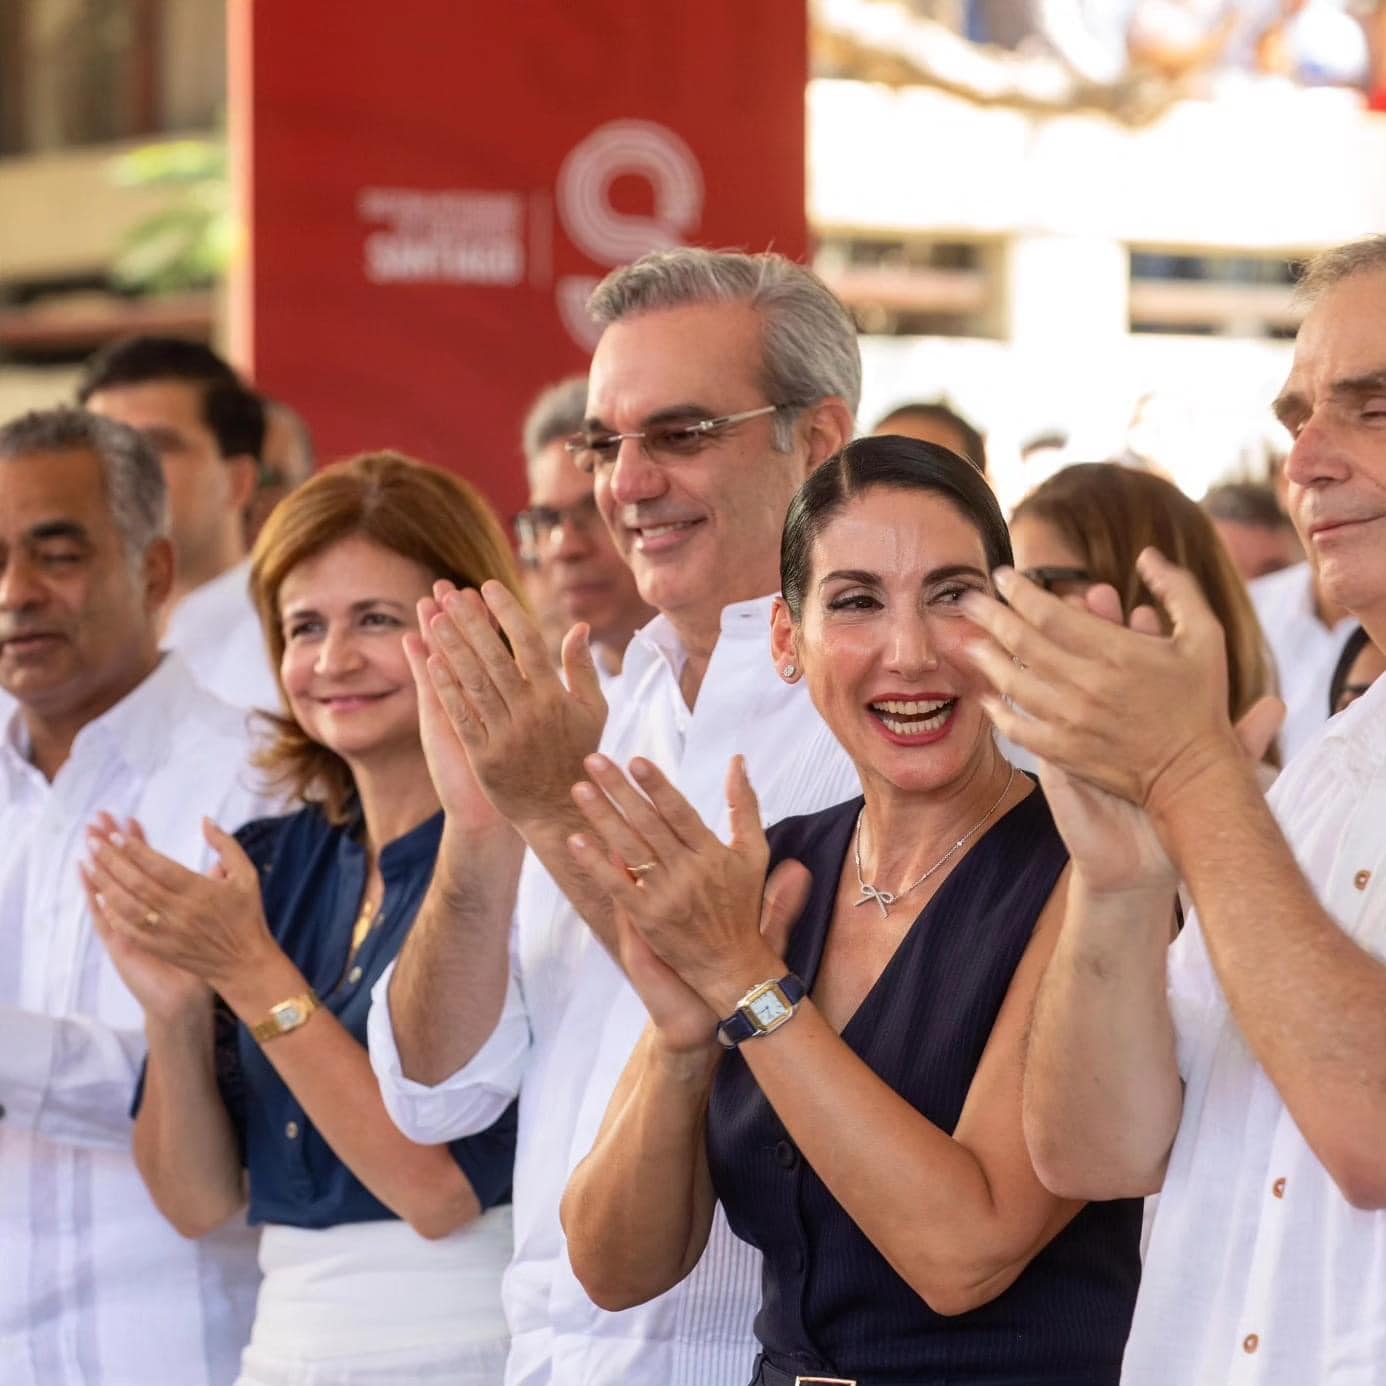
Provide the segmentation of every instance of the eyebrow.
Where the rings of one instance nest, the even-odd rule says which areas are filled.
[[[1386,368],[1357,376],[1344,378],[1334,382],[1329,389],[1330,396],[1336,399],[1359,399],[1375,394],[1386,393]],[[1272,405],[1273,411],[1282,424],[1289,426],[1291,422],[1302,418],[1308,410],[1308,404],[1304,395],[1297,391],[1288,391],[1279,395]]]
[[[681,420],[711,418],[716,416],[710,407],[696,402],[687,402],[664,407],[644,417],[640,424],[640,431],[662,423]],[[612,433],[617,431],[598,417],[590,417],[584,421],[583,431],[593,433]]]
[[[90,537],[86,528],[78,522],[65,520],[56,520],[35,525],[26,533],[30,542],[43,542],[56,539],[66,539],[86,543],[90,543]]]
[[[180,430],[168,425],[156,424],[139,430],[140,434],[150,446],[156,450],[166,446],[184,443],[184,437]]]
[[[953,564],[939,567],[926,574],[923,580],[926,583],[941,581],[952,577],[967,576],[978,578],[984,582],[988,580],[988,573],[974,565],[966,564]],[[862,570],[835,570],[824,575],[818,584],[820,588],[830,582],[839,581],[869,585],[880,585],[880,574]]]
[[[390,607],[403,612],[412,611],[412,605],[383,597],[367,597],[352,603],[348,608],[349,614],[358,614],[375,607]],[[310,605],[303,605],[289,608],[281,613],[281,621],[311,615],[321,615],[320,610]]]

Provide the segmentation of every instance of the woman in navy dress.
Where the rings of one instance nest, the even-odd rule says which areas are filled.
[[[430,1381],[498,1386],[508,1345],[498,1287],[511,1247],[509,1198],[514,1140],[513,1110],[488,1132],[442,1147],[417,1147],[398,1132],[386,1112],[365,1048],[371,988],[400,949],[426,893],[444,822],[421,746],[415,672],[422,646],[405,647],[417,607],[439,579],[476,587],[489,577],[519,588],[504,536],[481,497],[453,476],[395,455],[378,453],[328,468],[279,504],[256,542],[250,579],[285,699],[263,761],[300,805],[286,816],[249,823],[233,838],[205,825],[222,865],[211,879],[192,874],[146,846],[137,824],[98,823],[87,881],[95,916],[122,974],[145,1008],[150,1053],[135,1125],[135,1156],[155,1202],[181,1232],[199,1236],[242,1212],[260,1226],[263,1278],[242,1386],[351,1386]],[[513,836],[478,796],[471,830]]]
[[[574,792],[594,830],[571,841],[574,856],[609,895],[621,921],[621,958],[653,1021],[616,1091],[595,1148],[571,1181],[562,1207],[572,1265],[598,1304],[614,1309],[659,1295],[697,1264],[718,1201],[737,1232],[765,1254],[756,1386],[825,1380],[896,1386],[959,1381],[1107,1386],[1117,1381],[1138,1278],[1139,1203],[1081,1205],[1049,1194],[1035,1175],[1022,1133],[1022,1058],[1030,1006],[1062,917],[1068,859],[1041,791],[1006,761],[993,736],[966,646],[979,635],[958,604],[1012,557],[1004,522],[987,484],[968,463],[935,446],[891,437],[856,441],[812,476],[790,506],[771,644],[782,678],[807,680],[816,706],[858,766],[864,797],[763,830],[741,762],[729,770],[730,845],[724,845],[648,762],[633,761],[630,777],[598,757]]]

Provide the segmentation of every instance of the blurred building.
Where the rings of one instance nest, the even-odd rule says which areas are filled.
[[[155,142],[192,135],[215,140],[226,101],[225,0],[4,0],[0,5],[0,417],[69,395],[76,363],[102,342],[128,331],[170,331],[207,339],[214,331],[215,287],[211,276],[178,291],[152,296],[122,288],[112,273],[114,262],[132,228],[144,226],[149,257],[168,256],[190,220],[189,187],[184,182],[125,184],[136,172],[120,165],[121,156]]]
[[[1195,496],[1220,477],[1258,472],[1281,437],[1266,407],[1284,378],[1297,319],[1291,304],[1292,264],[1316,249],[1386,227],[1386,118],[1368,111],[1366,90],[1304,84],[1259,70],[1258,41],[1281,9],[1277,0],[1185,7],[1221,18],[1220,42],[1178,68],[1170,36],[1156,63],[1143,51],[1128,52],[1111,15],[1178,10],[1177,4],[982,5],[921,0],[818,0],[818,78],[810,88],[810,218],[819,238],[818,268],[852,307],[866,336],[862,421],[869,425],[900,401],[943,396],[984,429],[997,488],[1010,503],[1036,481],[1019,459],[1023,444],[1040,434],[1066,433],[1069,461],[1125,456],[1163,469]],[[958,34],[1003,10],[1008,17],[1064,11],[1073,25],[1062,33],[1007,32],[1006,45],[970,43]],[[1082,36],[1072,30],[1085,10],[1099,17]]]
[[[1195,495],[1216,478],[1257,470],[1275,435],[1266,406],[1284,375],[1294,324],[1291,263],[1317,248],[1386,227],[1386,117],[1369,111],[1365,92],[1268,74],[1263,28],[1279,11],[1276,0],[1187,7],[1220,17],[1216,46],[1203,34],[1144,26],[1140,48],[1128,41],[1140,3],[1074,6],[1103,18],[1085,31],[1049,32],[1020,16],[1047,8],[926,0],[815,0],[815,74],[809,90],[809,216],[818,240],[817,266],[853,309],[865,335],[864,425],[903,400],[943,396],[985,429],[999,490],[1010,501],[1031,483],[1020,450],[1035,435],[1063,432],[1073,459],[1127,454],[1166,471]],[[152,297],[120,291],[111,280],[112,255],[128,228],[188,198],[180,186],[118,186],[110,174],[114,154],[185,133],[215,138],[225,99],[224,0],[3,0],[0,28],[0,413],[66,393],[72,364],[110,334],[147,327],[206,335],[217,331],[216,295],[210,283]]]

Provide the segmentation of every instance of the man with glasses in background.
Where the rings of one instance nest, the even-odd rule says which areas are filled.
[[[498,587],[450,594],[422,614],[432,660],[411,648],[431,760],[450,821],[483,816],[470,775],[527,844],[516,900],[513,845],[496,833],[494,851],[459,851],[446,829],[432,888],[395,969],[376,986],[369,1047],[388,1109],[408,1135],[429,1142],[485,1127],[519,1093],[514,1256],[502,1289],[513,1340],[506,1386],[700,1386],[749,1380],[755,1348],[750,1325],[759,1296],[759,1258],[718,1219],[700,1266],[676,1289],[639,1308],[608,1314],[590,1303],[570,1270],[558,1210],[569,1173],[591,1148],[611,1094],[648,1018],[616,962],[616,923],[573,867],[566,839],[586,826],[570,795],[595,750],[623,765],[639,754],[661,766],[715,831],[728,832],[724,785],[731,756],[744,753],[766,822],[840,802],[859,791],[855,774],[790,665],[774,668],[768,638],[782,524],[791,498],[808,473],[850,441],[861,376],[854,325],[842,306],[813,275],[782,257],[681,249],[653,254],[607,277],[589,305],[604,329],[592,361],[585,421],[570,446],[576,465],[593,477],[596,505],[643,598],[660,613],[632,638],[609,717],[578,629],[564,640],[565,684],[553,669],[536,628]],[[772,893],[771,913],[788,918],[799,903]],[[490,623],[495,616],[515,653],[513,659]]]
[[[522,428],[530,504],[514,518],[515,536],[532,605],[551,651],[556,657],[564,635],[577,622],[588,623],[595,669],[604,689],[620,672],[625,649],[633,633],[656,614],[641,598],[630,569],[618,553],[596,507],[592,475],[579,469],[565,441],[582,428],[587,394],[587,376],[572,376],[545,389],[532,405]]]

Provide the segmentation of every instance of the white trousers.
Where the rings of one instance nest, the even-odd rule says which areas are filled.
[[[244,1352],[238,1386],[415,1386],[501,1386],[509,1343],[500,1300],[500,1279],[512,1253],[511,1211],[508,1206],[491,1210],[447,1238],[428,1242],[401,1221],[350,1224],[317,1231],[269,1224],[264,1228],[259,1255],[263,1278],[250,1342]]]

